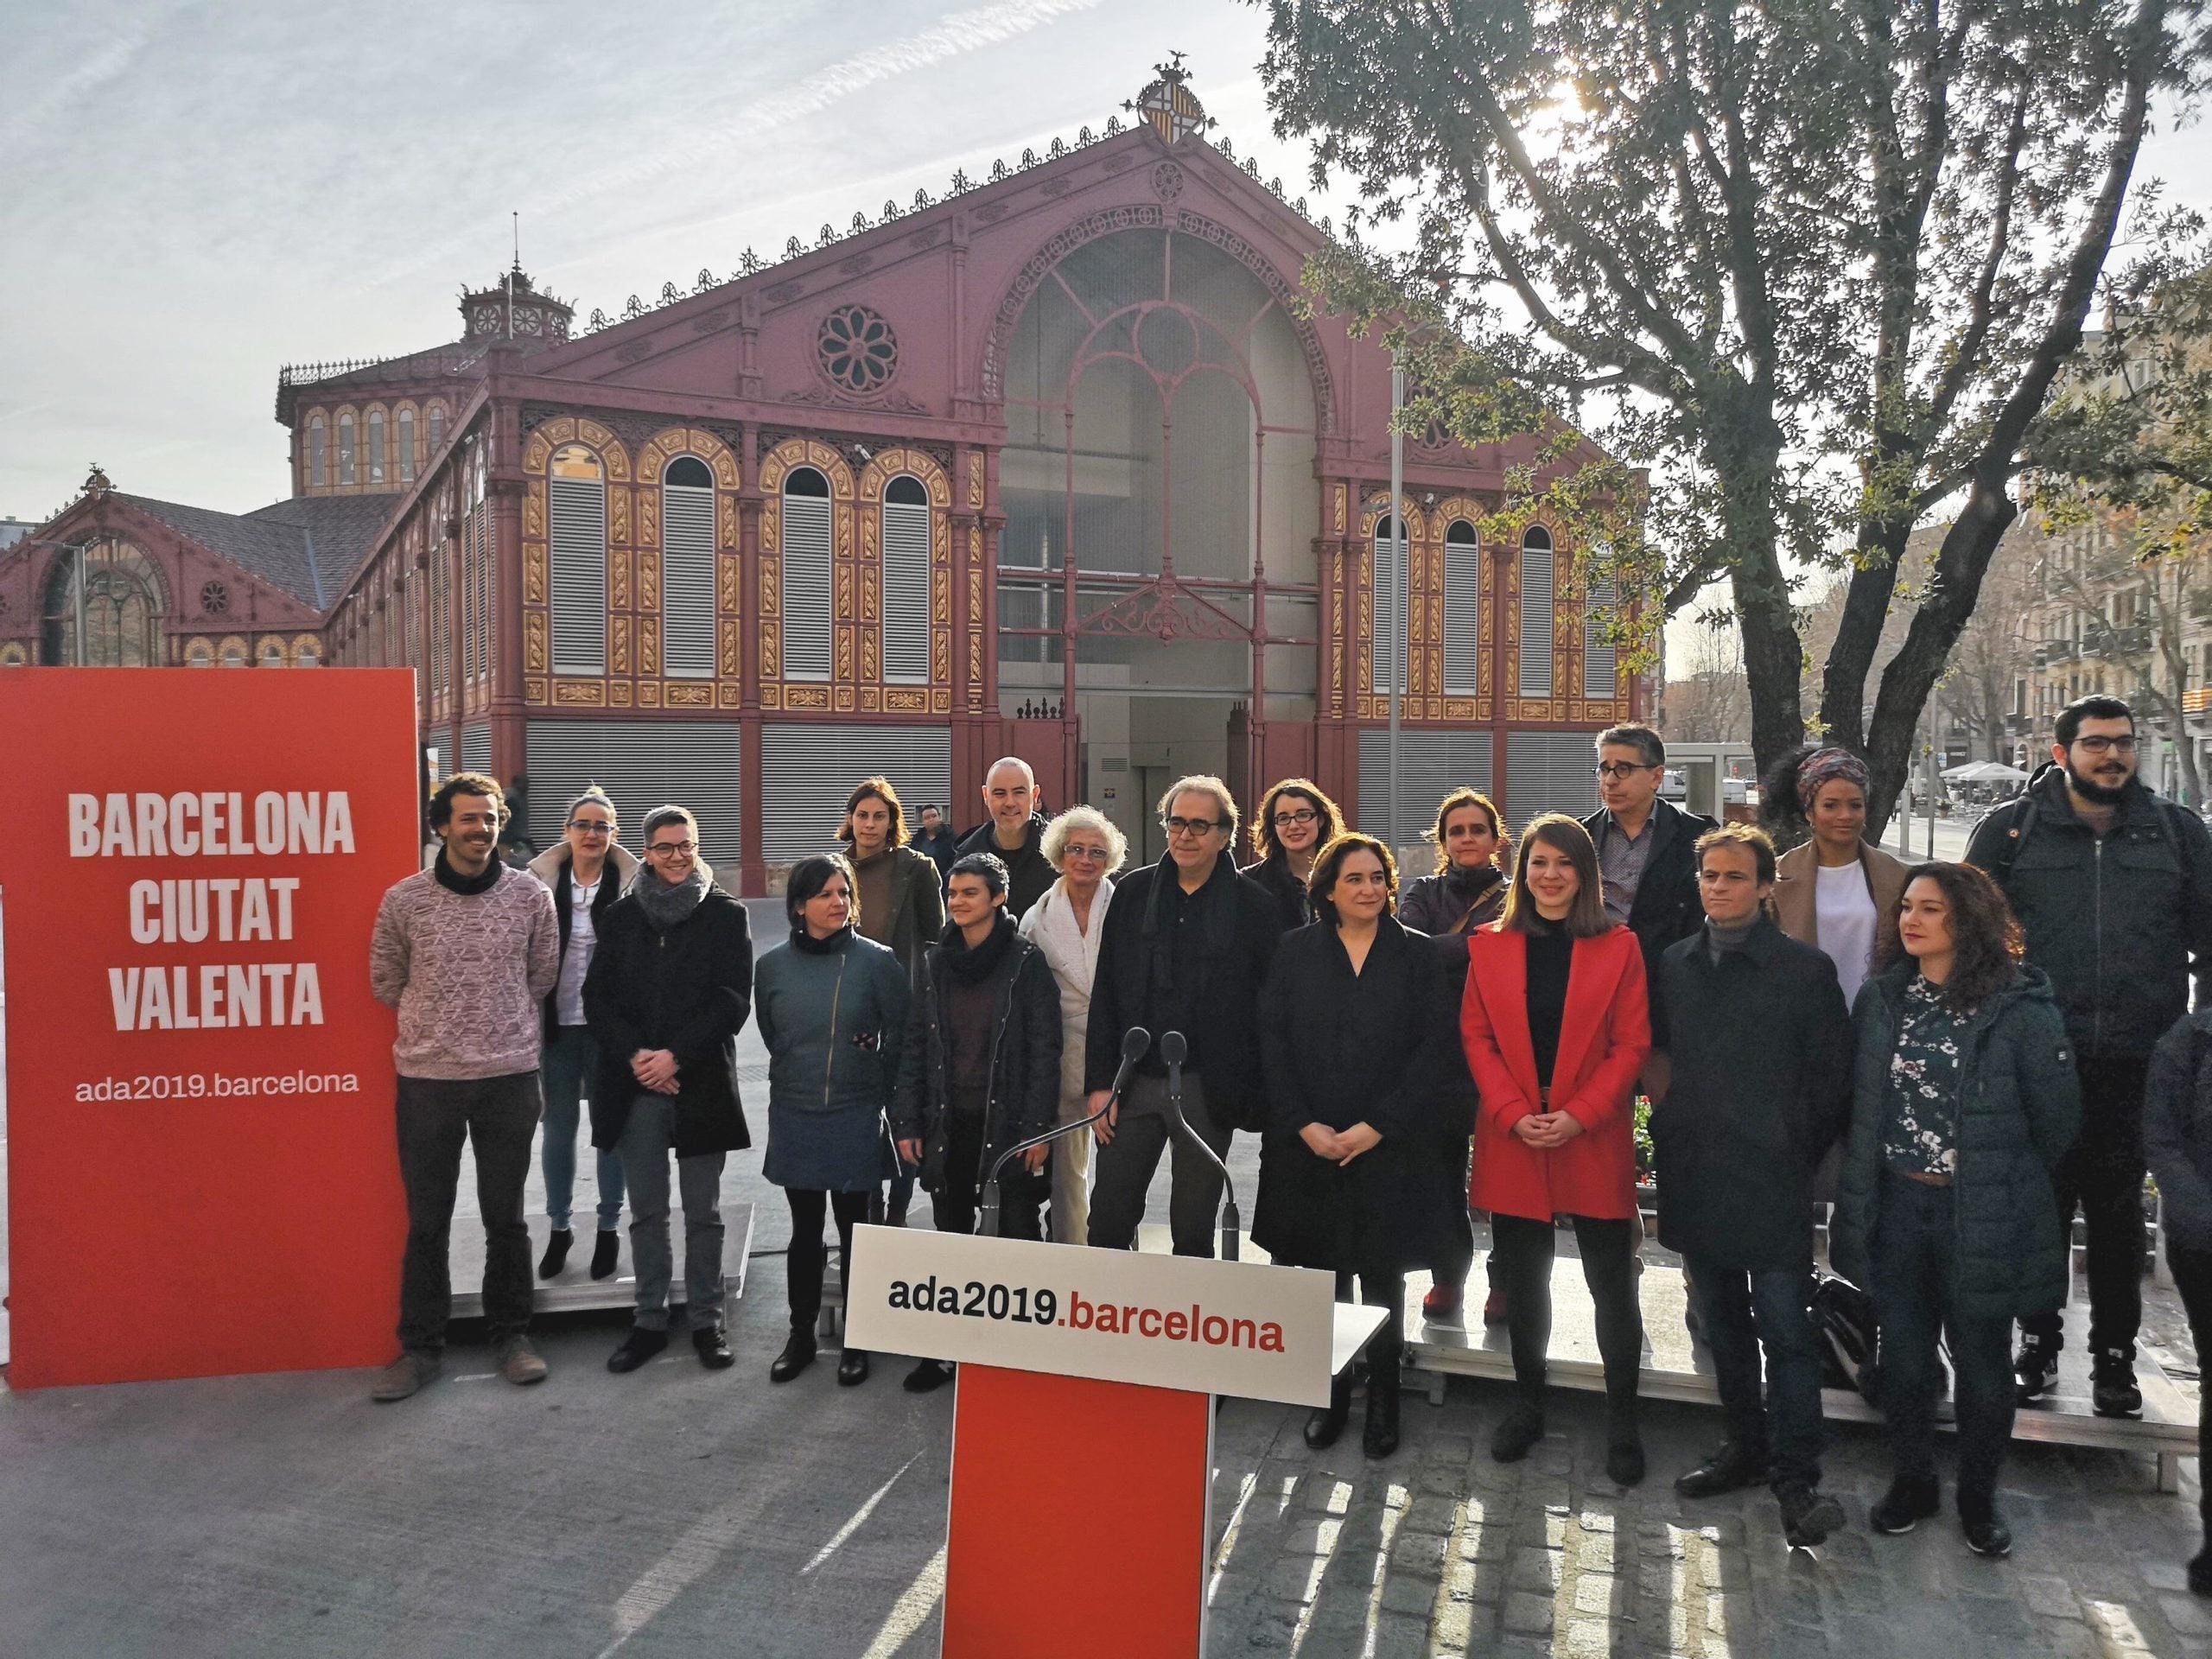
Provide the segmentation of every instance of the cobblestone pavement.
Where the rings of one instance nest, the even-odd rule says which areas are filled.
[[[1836,1429],[1825,1484],[1845,1502],[1850,1525],[1816,1553],[1785,1549],[1773,1498],[1762,1490],[1694,1503],[1675,1494],[1671,1480],[1707,1451],[1719,1425],[1708,1409],[1647,1404],[1643,1426],[1651,1474],[1628,1491],[1605,1478],[1602,1405],[1596,1396],[1554,1394],[1548,1437],[1521,1465],[1498,1465],[1487,1451],[1503,1390],[1457,1382],[1442,1409],[1408,1395],[1403,1444],[1391,1459],[1370,1463],[1358,1449],[1359,1410],[1337,1447],[1313,1454],[1299,1438],[1302,1414],[1231,1407],[1219,1427],[1216,1520],[1222,1531],[1211,1586],[1209,1652],[1345,1656],[2057,1656],[2212,1655],[2212,1605],[2186,1592],[2182,1565],[2197,1545],[2193,1478],[2180,1497],[2155,1492],[2151,1460],[2074,1449],[2016,1446],[1999,1498],[2018,1541],[2009,1560],[1987,1562],[1967,1551],[1949,1511],[1901,1538],[1872,1534],[1865,1511],[1888,1484],[1888,1454],[1877,1430]]]

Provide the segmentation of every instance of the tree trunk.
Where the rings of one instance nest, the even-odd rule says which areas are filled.
[[[1802,697],[1804,653],[1788,582],[1779,559],[1773,510],[1774,484],[1781,454],[1783,435],[1763,391],[1739,384],[1707,392],[1711,420],[1704,448],[1722,486],[1724,531],[1730,550],[1732,589],[1743,642],[1745,675],[1750,694],[1751,738],[1756,766],[1761,776],[1777,758],[1804,740]]]

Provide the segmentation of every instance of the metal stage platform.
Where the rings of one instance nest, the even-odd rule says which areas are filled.
[[[2087,1307],[2077,1301],[2068,1309],[2069,1345],[2062,1351],[2057,1389],[2047,1402],[2021,1408],[2015,1416],[2014,1439],[2021,1440],[2110,1449],[2155,1456],[2159,1491],[2178,1491],[2178,1459],[2198,1453],[2197,1410],[2139,1345],[2135,1373],[2145,1402],[2140,1420],[2106,1419],[2092,1412],[2086,1342]],[[1458,1376],[1510,1383],[1513,1371],[1505,1329],[1481,1325],[1488,1251],[1478,1249],[1469,1280],[1465,1327],[1427,1323],[1420,1305],[1431,1283],[1427,1274],[1408,1274],[1406,1319],[1408,1367],[1425,1375],[1429,1400],[1441,1406],[1449,1377]],[[1645,1398],[1719,1406],[1708,1352],[1688,1335],[1683,1277],[1679,1268],[1649,1262],[1639,1279],[1645,1338],[1639,1392]],[[1556,1386],[1602,1392],[1603,1380],[1590,1303],[1578,1258],[1561,1252],[1554,1268],[1554,1321],[1548,1377]],[[1881,1415],[1855,1392],[1824,1391],[1825,1414],[1830,1420],[1878,1425]],[[842,1283],[834,1249],[825,1280],[821,1333],[834,1339],[842,1317]],[[1139,1250],[1165,1255],[1171,1246],[1166,1227],[1148,1224],[1139,1230]],[[1264,1262],[1269,1258],[1247,1237],[1242,1259]],[[1948,1402],[1939,1407],[1939,1419],[1948,1427]]]
[[[534,1270],[548,1236],[549,1224],[543,1214],[531,1217],[534,1311],[544,1314],[632,1307],[636,1294],[634,1267],[626,1223],[622,1229],[622,1254],[617,1274],[600,1281],[590,1280],[588,1270],[594,1244],[593,1219],[588,1212],[579,1215],[575,1244],[562,1273],[551,1281],[537,1280]],[[485,1243],[481,1223],[473,1215],[454,1217],[449,1249],[454,1319],[480,1318]],[[756,1207],[749,1202],[731,1202],[719,1207],[725,1230],[723,1252],[725,1294],[733,1301],[743,1295]],[[671,1306],[681,1306],[685,1300],[683,1266],[683,1219],[680,1206],[671,1212],[671,1227],[676,1261],[671,1291]]]

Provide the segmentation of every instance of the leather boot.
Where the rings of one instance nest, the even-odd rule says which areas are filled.
[[[1335,1443],[1348,1421],[1352,1381],[1349,1367],[1332,1379],[1330,1402],[1327,1407],[1313,1411],[1306,1420],[1303,1432],[1305,1442],[1311,1449],[1323,1449]]]
[[[1371,1365],[1368,1386],[1362,1448],[1368,1459],[1384,1459],[1396,1450],[1400,1440],[1401,1357],[1395,1351],[1385,1356],[1377,1356]]]

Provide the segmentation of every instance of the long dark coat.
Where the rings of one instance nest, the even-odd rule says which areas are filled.
[[[760,1031],[770,1056],[769,1138],[762,1173],[770,1183],[792,1190],[862,1192],[895,1173],[895,1155],[886,1141],[883,1119],[898,1072],[911,1000],[908,975],[887,947],[868,941],[849,926],[828,940],[799,942],[802,933],[762,955],[759,980]]]
[[[1054,1125],[1058,1108],[1063,1032],[1058,984],[1041,950],[1019,936],[1011,938],[988,979],[994,990],[987,1123],[982,1169],[953,1178],[979,1185],[1000,1152]],[[951,959],[968,950],[957,926],[947,926],[944,939],[924,955],[916,1000],[909,1016],[890,1117],[895,1138],[925,1142],[918,1181],[926,1191],[938,1192],[946,1182],[951,1056],[944,995]],[[1002,1192],[1033,1180],[1043,1197],[1044,1171],[1032,1176],[1015,1163],[1001,1177]],[[999,925],[1012,934],[1015,924],[1002,912]]]
[[[2068,1279],[2067,1247],[2059,1227],[2050,1175],[2080,1130],[2080,1090],[2072,1045],[2045,976],[2032,967],[1984,1001],[1961,1035],[1957,1165],[1954,1183],[1958,1244],[1952,1261],[1961,1313],[1972,1318],[2017,1318],[2063,1306]],[[1840,1275],[1866,1286],[1882,1188],[1881,1141],[1902,1000],[1916,967],[1907,962],[1865,983],[1854,1005],[1854,1100],[1831,1237],[1831,1257]]]
[[[1716,1267],[1751,1271],[1809,1270],[1812,1264],[1811,1181],[1814,1170],[1849,1121],[1851,1027],[1834,964],[1819,948],[1790,938],[1764,917],[1742,947],[1714,963],[1701,931],[1664,951],[1652,1001],[1653,1044],[1671,1056],[1671,1082],[1651,1116],[1662,1244]]]
[[[1252,1232],[1255,1241],[1284,1265],[1389,1272],[1434,1265],[1449,1255],[1455,1217],[1464,1224],[1463,1172],[1438,1154],[1446,1135],[1465,1135],[1472,1125],[1465,1098],[1446,1079],[1456,1034],[1441,966],[1427,938],[1385,917],[1361,971],[1355,975],[1334,924],[1322,921],[1286,935],[1275,956],[1261,1004],[1261,1033],[1268,1106]],[[1363,1121],[1382,1133],[1381,1143],[1343,1168],[1312,1152],[1299,1132],[1317,1121],[1339,1131]]]
[[[678,1157],[746,1148],[751,1144],[736,1076],[735,1039],[751,1015],[753,962],[747,912],[741,901],[716,885],[676,925],[664,931],[652,923],[634,894],[623,897],[607,911],[584,985],[585,1014],[602,1058],[589,1098],[593,1146],[603,1151],[618,1146],[639,1086],[630,1071],[630,1059],[639,1050],[668,1050],[678,1062],[673,1149]]]

